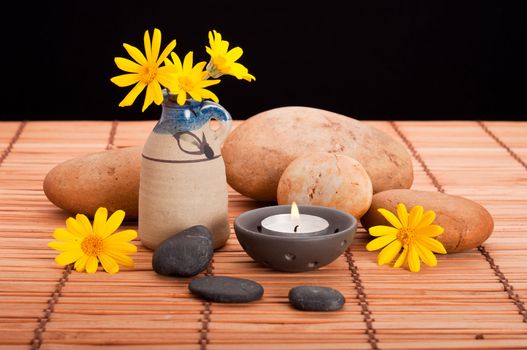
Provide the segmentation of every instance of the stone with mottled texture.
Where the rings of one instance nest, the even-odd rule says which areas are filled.
[[[369,209],[372,198],[372,183],[366,171],[359,162],[347,156],[336,154],[319,152],[297,158],[285,170],[280,179],[277,192],[277,200],[279,204],[290,204],[294,202],[305,205],[316,205],[335,208],[346,212],[358,219]]]

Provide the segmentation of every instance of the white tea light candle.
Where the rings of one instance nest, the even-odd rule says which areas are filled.
[[[329,227],[329,222],[323,218],[315,215],[300,214],[297,206],[295,202],[293,202],[290,214],[279,214],[270,216],[261,221],[261,227],[262,233],[272,234],[276,235],[289,234],[294,237],[294,234],[311,235],[317,235],[326,233],[326,232]]]

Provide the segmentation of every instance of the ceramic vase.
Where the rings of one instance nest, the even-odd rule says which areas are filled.
[[[161,117],[149,136],[143,148],[142,155],[139,197],[139,211],[138,232],[143,245],[153,250],[165,239],[189,227],[196,225],[205,225],[213,235],[215,249],[224,245],[229,236],[230,230],[228,220],[228,196],[224,162],[221,156],[221,146],[230,131],[232,119],[229,113],[220,105],[210,101],[201,101],[189,100],[182,106],[176,103],[175,97],[165,94]]]

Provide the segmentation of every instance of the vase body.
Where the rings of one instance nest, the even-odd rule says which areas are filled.
[[[221,105],[208,101],[198,102],[190,99],[182,107],[165,95],[161,118],[150,134],[144,146],[142,154],[139,196],[139,209],[138,232],[143,245],[153,250],[165,239],[189,227],[196,225],[205,225],[213,235],[215,249],[224,245],[230,234],[228,219],[228,196],[224,162],[221,156],[221,144],[228,135],[231,125],[231,116]]]

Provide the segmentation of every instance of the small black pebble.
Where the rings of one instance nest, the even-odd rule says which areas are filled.
[[[289,300],[293,307],[299,310],[306,311],[336,311],[342,308],[345,303],[345,297],[337,290],[332,288],[315,286],[298,286],[290,290],[289,295]]]
[[[242,303],[254,301],[262,298],[264,291],[263,287],[258,283],[251,280],[227,277],[219,276],[205,276],[191,281],[188,286],[190,291],[197,296],[209,301],[224,303]]]
[[[154,271],[162,275],[187,277],[196,275],[205,269],[211,261],[213,254],[213,239],[211,233],[205,226],[197,225],[186,229],[172,236],[160,243],[154,252],[152,260],[152,266]]]

